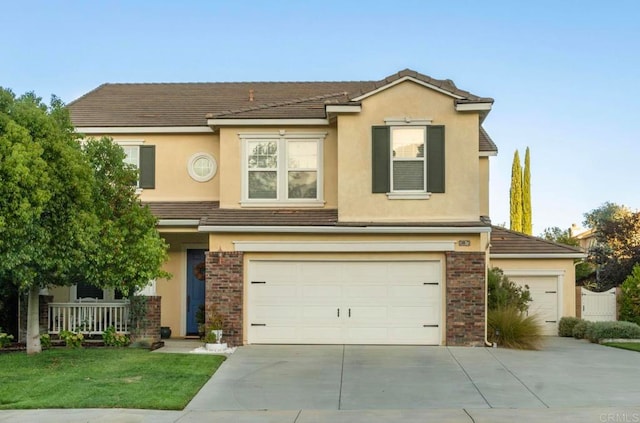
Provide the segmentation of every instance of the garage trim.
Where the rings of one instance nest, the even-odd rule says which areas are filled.
[[[411,242],[401,241],[395,242],[391,241],[387,242],[351,242],[347,241],[341,242],[282,242],[260,241],[234,241],[235,251],[250,252],[430,252],[455,251],[455,241],[421,241]]]

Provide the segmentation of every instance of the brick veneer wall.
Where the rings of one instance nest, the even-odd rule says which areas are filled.
[[[485,254],[480,252],[446,252],[446,345],[463,346],[480,346],[484,344],[485,328],[485,275],[486,271]]]
[[[220,314],[224,321],[222,341],[231,346],[242,346],[243,337],[243,252],[206,252],[206,319],[213,312]]]
[[[160,342],[161,308],[161,296],[145,296],[146,301],[145,327],[141,333],[137,335],[131,326],[130,329],[130,335],[132,342],[141,339],[147,339],[152,343]]]

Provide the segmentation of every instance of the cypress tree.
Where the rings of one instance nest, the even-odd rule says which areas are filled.
[[[530,174],[530,151],[528,146],[526,150],[524,162],[524,170],[522,192],[522,231],[528,235],[532,235],[532,218],[531,197]]]
[[[523,197],[522,188],[522,170],[518,150],[516,150],[514,156],[512,167],[510,194],[510,229],[521,233],[523,229],[522,225],[523,219],[523,206],[522,201]]]

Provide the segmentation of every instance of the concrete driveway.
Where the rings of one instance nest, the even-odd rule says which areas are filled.
[[[640,400],[640,354],[563,338],[549,338],[545,349],[541,351],[521,351],[485,348],[400,346],[306,346],[248,346],[239,348],[221,367],[184,411],[253,410],[347,410],[468,409],[511,408],[532,409],[590,407],[637,407]]]

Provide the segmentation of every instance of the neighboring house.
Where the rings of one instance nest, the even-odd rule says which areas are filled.
[[[491,226],[489,218],[489,159],[498,149],[481,126],[494,101],[459,89],[449,80],[437,80],[407,69],[379,81],[104,84],[68,105],[78,132],[94,137],[109,136],[125,148],[128,161],[140,167],[140,197],[159,219],[158,230],[171,246],[166,269],[174,275],[170,281],[158,280],[151,289],[162,297],[162,324],[171,327],[175,337],[196,333],[195,313],[202,302],[225,318],[225,340],[233,345],[264,343],[483,345],[486,337],[486,269],[498,265],[509,275],[531,287],[536,307],[544,309],[549,333],[560,315],[575,315],[573,259],[580,251]],[[56,289],[55,301],[75,301],[74,291]]]
[[[580,247],[583,251],[588,252],[591,248],[596,246],[597,242],[596,231],[592,228],[582,228],[574,223],[569,230],[570,236],[578,241]]]

